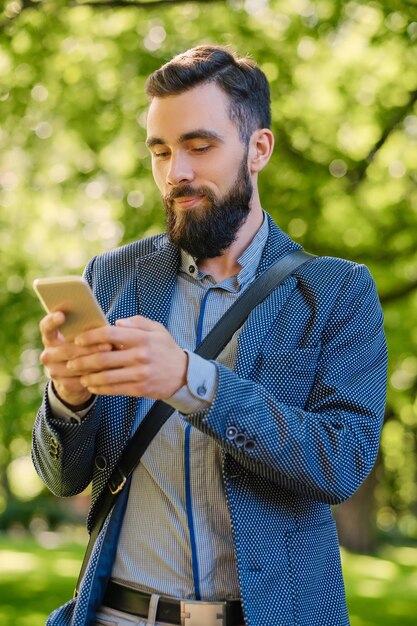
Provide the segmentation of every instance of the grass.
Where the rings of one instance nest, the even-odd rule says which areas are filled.
[[[40,542],[25,536],[20,537],[0,536],[0,626],[43,626],[50,611],[70,598],[78,572],[84,549],[85,536],[82,532],[77,541],[61,543],[58,537],[48,532],[40,536]],[[415,626],[417,619],[417,548],[385,546],[378,556],[355,555],[343,551],[342,558],[351,622],[352,626]]]
[[[378,556],[357,555],[345,552],[342,553],[342,560],[351,626],[417,626],[417,547],[396,547],[387,545],[380,549]]]
[[[47,616],[53,609],[71,598],[84,550],[83,545],[79,542],[57,544],[55,535],[44,534],[42,538],[42,546],[32,538],[4,536],[0,537],[0,626],[43,626]]]

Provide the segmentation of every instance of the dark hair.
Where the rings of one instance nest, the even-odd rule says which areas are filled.
[[[230,103],[229,114],[232,121],[236,124],[242,142],[247,144],[252,133],[259,128],[269,128],[271,123],[270,100],[269,84],[265,75],[254,61],[248,58],[240,58],[225,47],[210,45],[199,45],[173,58],[149,76],[146,83],[146,93],[150,99],[156,97],[161,98],[166,96],[180,94],[200,84],[213,82],[221,88],[229,97]]]

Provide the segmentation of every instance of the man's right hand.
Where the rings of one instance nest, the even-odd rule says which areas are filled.
[[[90,392],[80,384],[80,375],[72,372],[67,368],[67,362],[72,359],[98,352],[111,350],[111,346],[107,344],[83,347],[71,342],[66,342],[59,330],[65,320],[65,315],[61,312],[55,312],[45,316],[41,321],[39,326],[44,349],[40,357],[40,361],[45,367],[49,376],[53,383],[55,392],[62,401],[71,409],[76,411],[93,396]]]

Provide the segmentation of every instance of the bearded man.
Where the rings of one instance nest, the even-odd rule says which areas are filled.
[[[93,525],[97,503],[126,444],[156,399],[176,409],[146,449],[98,535],[76,598],[51,613],[49,626],[162,626],[168,624],[200,626],[347,626],[348,620],[336,530],[330,506],[351,496],[370,472],[376,457],[384,410],[386,377],[386,350],[381,309],[372,278],[365,266],[335,258],[317,257],[291,274],[253,311],[216,360],[204,359],[193,351],[233,303],[274,261],[301,247],[284,234],[262,208],[257,177],[269,161],[275,143],[270,127],[270,97],[267,79],[256,63],[219,46],[203,45],[178,55],[149,77],[146,88],[150,102],[147,120],[147,145],[151,154],[153,175],[166,209],[167,232],[102,254],[88,264],[85,274],[111,324],[85,332],[66,344],[59,331],[65,317],[60,312],[45,316],[40,325],[44,348],[41,359],[51,376],[34,430],[33,459],[39,474],[53,492],[63,497],[80,493],[92,480],[93,492],[89,526]]]

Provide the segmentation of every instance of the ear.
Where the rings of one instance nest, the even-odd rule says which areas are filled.
[[[257,129],[252,135],[249,142],[248,159],[248,165],[251,173],[256,173],[262,170],[268,162],[272,153],[274,145],[274,136],[271,130],[265,128],[263,129]]]

